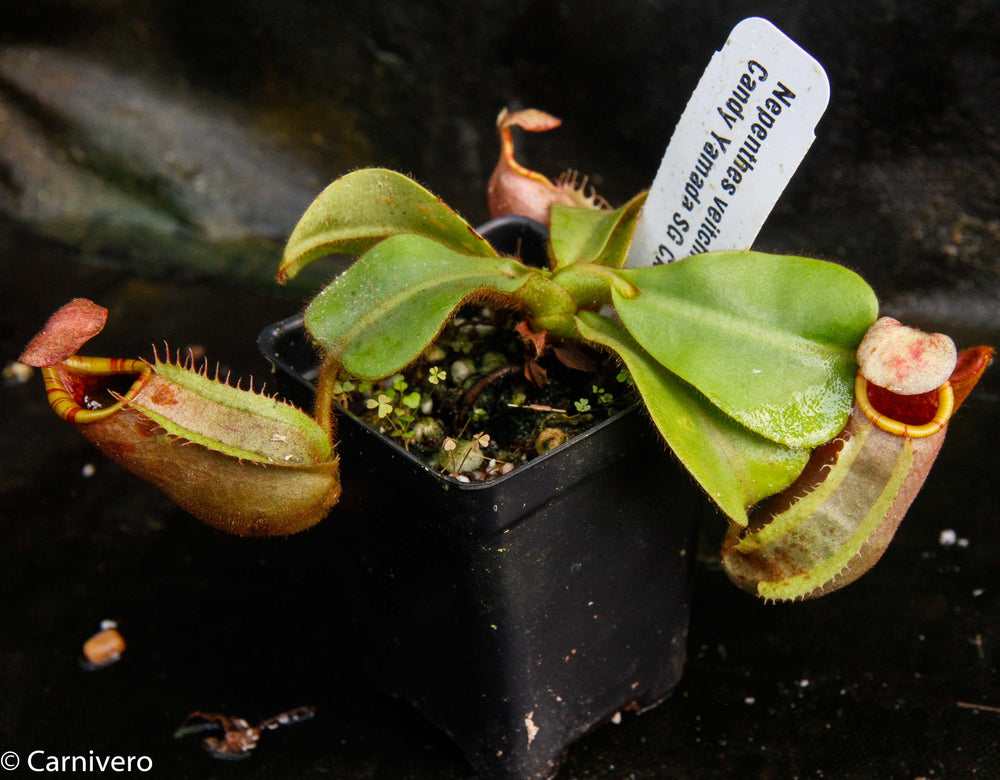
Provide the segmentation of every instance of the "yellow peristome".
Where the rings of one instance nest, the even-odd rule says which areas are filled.
[[[938,406],[934,417],[927,423],[919,425],[904,423],[888,417],[877,411],[870,402],[867,391],[868,380],[859,372],[855,381],[855,394],[858,405],[868,419],[876,426],[882,430],[897,436],[912,438],[924,438],[938,433],[945,427],[955,408],[954,395],[950,382],[946,381],[938,389]]]

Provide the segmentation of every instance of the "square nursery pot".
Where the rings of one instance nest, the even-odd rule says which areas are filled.
[[[685,659],[694,534],[702,499],[692,480],[667,450],[640,407],[632,407],[503,476],[486,483],[465,483],[436,471],[347,412],[339,413],[338,444],[344,494],[326,522],[337,524],[338,543],[332,567],[352,616],[370,677],[384,691],[403,698],[456,741],[478,773],[491,778],[546,778],[555,774],[567,746],[623,709],[646,709],[667,697],[679,680]],[[279,391],[292,401],[310,409],[317,357],[297,315],[264,330],[259,345],[276,370]],[[531,226],[508,220],[487,224],[482,231],[500,250],[529,252],[539,241]]]

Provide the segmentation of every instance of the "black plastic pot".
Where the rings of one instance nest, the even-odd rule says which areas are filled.
[[[343,497],[326,522],[337,524],[340,538],[333,570],[351,608],[370,677],[385,691],[406,699],[457,742],[478,773],[491,778],[545,778],[555,774],[565,749],[586,732],[628,707],[647,708],[667,697],[680,678],[685,659],[693,533],[701,498],[691,479],[675,461],[639,408],[632,408],[490,483],[464,483],[435,471],[348,413],[340,414],[338,453],[342,461]],[[296,316],[264,330],[259,346],[277,370],[280,392],[309,408],[316,357]],[[532,225],[508,220],[482,229],[501,251],[525,250],[539,235]]]

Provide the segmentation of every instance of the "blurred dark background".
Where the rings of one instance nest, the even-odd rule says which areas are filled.
[[[101,0],[0,0],[0,361],[7,367],[50,312],[73,296],[88,295],[113,311],[93,354],[147,355],[152,342],[201,347],[239,375],[267,370],[253,347],[258,330],[298,307],[317,277],[280,291],[270,282],[284,241],[301,212],[327,182],[356,167],[378,165],[409,172],[475,224],[486,219],[485,184],[499,153],[493,124],[500,107],[536,107],[563,118],[560,130],[519,139],[520,160],[552,177],[568,167],[580,170],[616,205],[651,183],[672,129],[709,58],[738,20],[766,16],[823,64],[831,81],[831,102],[810,151],[759,237],[756,248],[835,259],[863,273],[882,297],[885,313],[952,334],[960,345],[1000,342],[1000,6],[993,0],[805,2],[373,2]],[[461,758],[445,740],[402,705],[377,695],[361,677],[336,594],[322,591],[323,543],[336,543],[329,528],[274,543],[220,538],[105,461],[47,409],[37,375],[26,382],[4,376],[0,417],[0,749],[149,753],[162,777],[469,777]],[[689,670],[676,696],[653,712],[598,731],[572,751],[563,777],[947,777],[1000,774],[997,555],[998,371],[994,367],[953,424],[939,464],[884,561],[863,581],[814,604],[767,608],[729,587],[709,556],[697,570]],[[317,720],[266,736],[251,762],[223,765],[169,735],[191,709],[210,709],[258,719],[306,702],[320,705]],[[93,675],[78,667],[79,644],[107,617],[118,617],[131,646],[121,664]]]
[[[753,14],[768,17],[822,63],[828,72],[833,96],[814,145],[757,244],[762,248],[810,253],[852,264],[886,294],[930,288],[996,300],[1000,241],[997,224],[1000,8],[990,0],[825,3],[807,2],[602,3],[511,0],[504,2],[340,3],[207,0],[196,5],[152,0],[39,0],[1,4],[0,55],[0,213],[36,233],[149,273],[171,271],[257,273],[320,186],[354,167],[380,165],[409,172],[476,224],[486,218],[484,184],[497,158],[494,117],[501,107],[539,107],[564,119],[563,128],[527,139],[518,149],[525,162],[552,176],[571,166],[589,175],[609,201],[619,204],[650,184],[671,131],[710,56],[738,21]]]

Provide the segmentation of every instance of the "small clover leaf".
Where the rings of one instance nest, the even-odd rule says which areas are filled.
[[[368,409],[377,409],[378,419],[383,419],[393,411],[393,407],[391,401],[391,397],[384,394],[379,394],[378,399],[369,399],[365,402]]]

